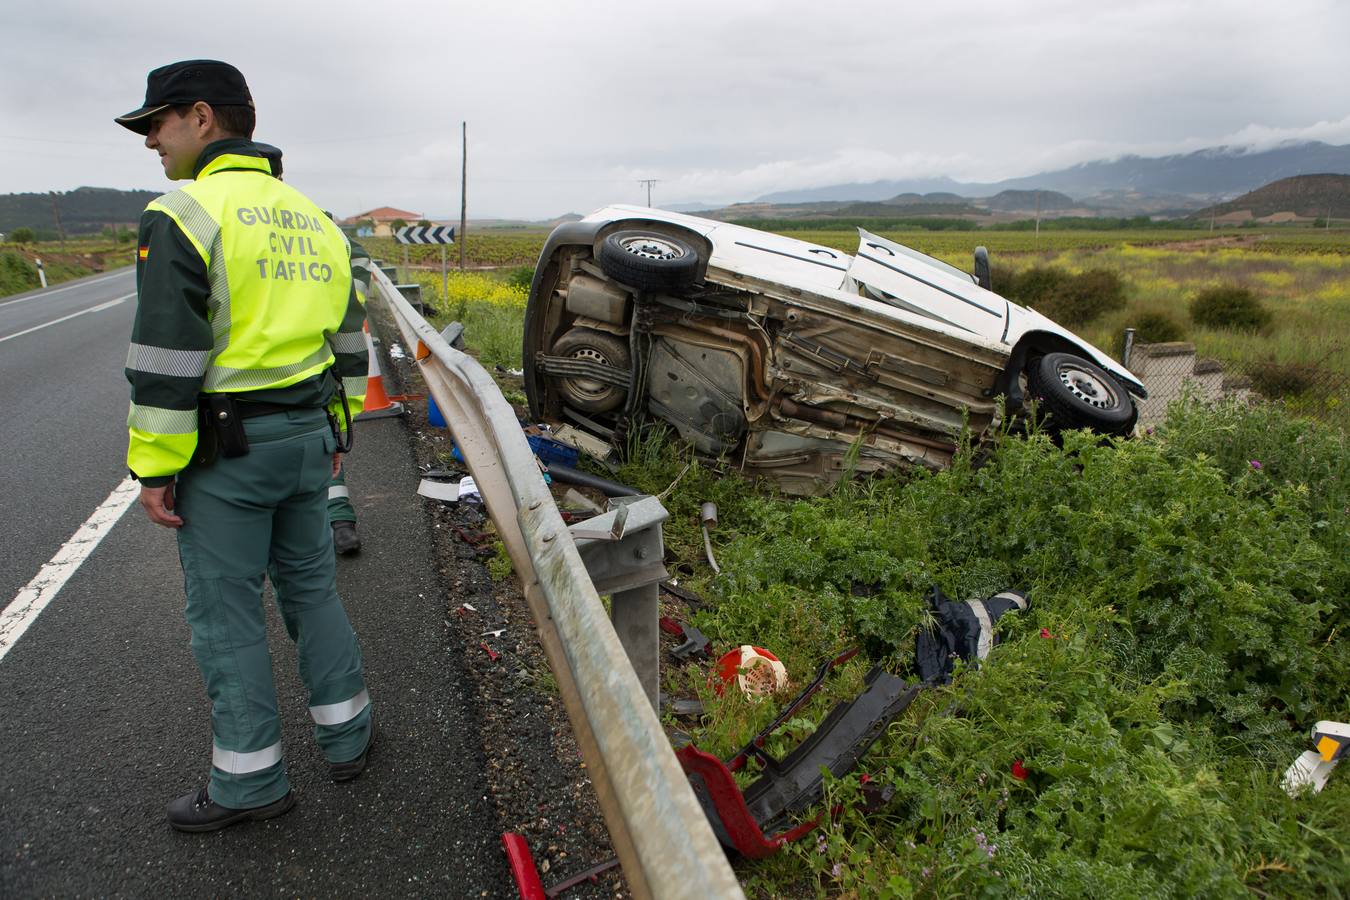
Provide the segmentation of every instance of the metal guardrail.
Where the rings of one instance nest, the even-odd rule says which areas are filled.
[[[638,898],[743,898],[743,893],[672,750],[646,694],[623,649],[512,410],[487,372],[472,358],[450,347],[399,293],[383,270],[373,269],[372,282],[395,321],[470,470],[519,577],[631,892]]]

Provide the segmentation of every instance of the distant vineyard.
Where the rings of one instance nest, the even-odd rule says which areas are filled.
[[[940,232],[916,230],[879,232],[882,236],[928,254],[945,258],[953,255],[968,256],[976,246],[983,245],[992,253],[1024,253],[1103,249],[1129,244],[1143,246],[1197,240],[1196,232],[1156,229],[1158,230],[1082,231],[1046,231],[1037,236],[1034,232],[989,230]],[[788,236],[852,253],[858,249],[857,234],[836,231],[792,231]]]
[[[547,235],[543,232],[509,233],[475,232],[470,230],[465,245],[466,265],[473,267],[535,265]],[[439,264],[442,250],[439,246],[398,244],[391,238],[364,238],[359,241],[375,257],[382,258],[390,263],[402,263],[405,251],[410,264]],[[446,248],[448,261],[456,266],[459,258],[459,245],[452,245]]]
[[[1293,229],[1264,235],[1252,247],[1255,251],[1285,255],[1303,255],[1308,254],[1331,255],[1350,255],[1350,232],[1338,230]]]

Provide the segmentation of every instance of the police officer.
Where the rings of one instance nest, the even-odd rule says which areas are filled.
[[[334,781],[350,780],[362,772],[375,737],[360,648],[337,593],[333,549],[325,512],[328,479],[339,468],[342,427],[362,407],[367,368],[362,307],[352,288],[346,239],[312,201],[276,179],[250,139],[256,115],[243,74],[223,62],[193,59],[151,71],[143,106],[115,119],[157,152],[167,178],[189,183],[149,203],[140,222],[138,246],[138,307],[125,371],[131,384],[128,465],[141,484],[141,503],[152,522],[176,529],[193,650],[212,704],[213,744],[209,782],[168,805],[168,821],[178,830],[199,832],[283,814],[295,803],[287,777],[261,601],[264,573],[270,568],[284,623],[297,646],[316,734]]]
[[[357,518],[355,509],[350,499],[350,491],[346,481],[345,465],[335,473],[328,486],[327,503],[328,519],[333,532],[334,549],[338,554],[349,555],[357,553],[361,547],[361,540],[356,529]],[[371,263],[369,255],[361,245],[349,238],[352,277],[358,297],[363,303],[371,276],[369,267]],[[284,175],[283,152],[274,145],[254,141],[255,146],[269,164],[273,176],[282,179]]]

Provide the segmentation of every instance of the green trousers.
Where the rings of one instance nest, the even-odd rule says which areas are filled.
[[[357,518],[354,508],[350,501],[349,491],[345,481],[345,465],[329,482],[327,492],[327,511],[330,524],[343,521],[355,523]]]
[[[181,472],[176,487],[176,511],[185,520],[177,535],[186,588],[186,613],[193,650],[212,704],[213,749],[209,793],[218,804],[237,809],[269,804],[289,792],[262,600],[264,576],[269,575],[286,629],[297,645],[300,674],[307,688],[316,739],[330,763],[355,759],[365,747],[371,726],[369,697],[364,686],[360,648],[337,593],[333,543],[325,506],[335,443],[322,410],[295,410],[244,420],[251,448],[249,454]]]

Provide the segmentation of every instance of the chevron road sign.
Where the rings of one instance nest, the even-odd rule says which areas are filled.
[[[395,237],[397,242],[403,244],[454,244],[454,228],[450,226],[405,226],[396,232]]]

